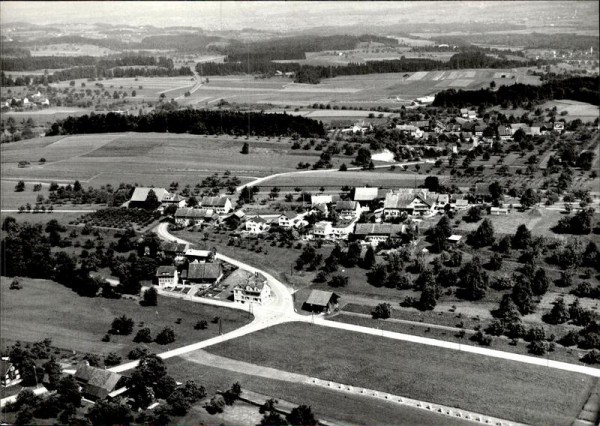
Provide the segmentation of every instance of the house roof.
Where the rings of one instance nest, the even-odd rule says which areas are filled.
[[[221,276],[222,272],[222,268],[221,263],[190,263],[188,267],[188,279],[215,280]]]
[[[193,249],[189,248],[191,249],[186,250],[184,254],[187,256],[197,257],[201,257],[205,258],[210,256],[212,251],[208,250],[203,250]]]
[[[203,197],[201,200],[201,206],[206,207],[225,207],[226,204],[229,199],[228,197]]]
[[[98,398],[104,398],[114,389],[121,377],[122,376],[111,371],[89,366],[85,364],[80,365],[75,373],[75,378],[82,385],[83,391],[82,393]]]
[[[194,208],[178,208],[175,214],[175,218],[192,219],[200,219],[210,217],[214,214],[214,210],[205,208],[198,209]]]
[[[349,201],[351,200],[346,201],[340,200],[341,201],[337,201],[335,208],[337,210],[354,210],[357,208],[357,204],[358,205],[356,201]]]
[[[461,240],[462,238],[462,236],[460,235],[451,235],[451,236],[447,238],[447,240],[453,242],[457,242]]]
[[[356,225],[354,233],[356,235],[388,235],[392,236],[405,231],[405,225],[400,224],[382,223],[360,223]]]
[[[528,127],[527,124],[523,123],[512,123],[514,124],[510,124],[511,129],[515,131],[519,129],[525,129]]]
[[[163,198],[169,194],[167,190],[163,188],[136,187],[131,197],[130,201],[135,202],[145,202],[147,198],[149,191],[153,190],[156,195],[157,199],[162,202]]]
[[[312,195],[311,198],[311,203],[312,205],[319,204],[327,204],[332,203],[332,196],[330,195]]]
[[[329,228],[331,228],[332,224],[330,221],[318,221],[320,222],[315,223],[313,227],[314,230],[326,230]]]
[[[430,193],[426,190],[414,190],[410,188],[406,188],[395,192],[391,192],[387,194],[384,202],[384,208],[390,209],[407,208],[416,198],[420,199],[424,203],[430,205],[430,206],[437,201],[437,194]]]
[[[330,291],[318,290],[312,290],[307,300],[306,299],[306,304],[317,306],[326,307],[334,296],[338,297],[336,294]]]
[[[379,189],[376,187],[356,187],[354,194],[354,201],[371,201],[378,198],[379,193]]]
[[[12,363],[8,361],[4,360],[0,360],[0,377],[5,377],[12,365]]]
[[[430,122],[427,120],[421,120],[417,121],[412,121],[408,123],[411,125],[420,128],[424,127],[428,127],[430,126]]]
[[[262,223],[267,223],[267,221],[259,216],[255,216],[248,219],[247,222]]]
[[[449,203],[450,198],[448,194],[440,194],[438,197],[438,198],[437,202],[440,203],[446,204]]]
[[[498,127],[498,132],[499,136],[512,136],[512,134],[511,129],[505,126],[501,125],[499,126]]]
[[[476,183],[475,185],[475,189],[474,191],[476,195],[490,195],[489,184],[485,183]]]
[[[177,253],[184,252],[187,248],[187,244],[178,243],[174,242],[164,242],[162,243],[161,244],[161,250],[165,252],[172,252]]]
[[[295,219],[298,215],[298,213],[293,211],[285,211],[284,213],[279,216],[279,217],[284,216],[288,219]]]
[[[173,277],[175,273],[176,269],[174,266],[164,266],[164,265],[158,267],[155,275],[157,277]]]
[[[163,197],[162,202],[173,203],[179,203],[179,202],[184,200],[185,198],[175,193],[168,193]]]

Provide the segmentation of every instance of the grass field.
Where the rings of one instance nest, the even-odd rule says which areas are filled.
[[[558,119],[563,118],[569,121],[577,119],[580,119],[584,122],[592,122],[599,117],[600,111],[598,107],[591,104],[570,100],[555,100],[544,103],[539,107],[544,110],[548,108],[552,109],[553,107],[557,108]],[[566,111],[567,115],[560,115]]]
[[[166,326],[172,327],[177,336],[176,342],[168,346],[170,349],[213,337],[219,334],[219,326],[210,322],[216,315],[221,317],[223,334],[251,322],[248,313],[236,310],[216,307],[165,297],[159,297],[158,307],[142,307],[136,300],[122,299],[117,300],[81,297],[65,287],[52,281],[23,278],[23,290],[9,290],[10,278],[3,277],[0,279],[2,302],[2,337],[0,345],[4,347],[13,341],[34,342],[51,337],[54,346],[79,352],[103,354],[113,351],[125,357],[129,351],[138,345],[132,342],[140,323],[151,329],[153,337]],[[112,336],[111,342],[101,342],[102,338],[107,332],[113,319],[124,314],[133,319],[137,323],[131,336]],[[209,327],[205,330],[194,330],[195,323],[203,318],[209,322]],[[153,343],[146,345],[151,352],[161,352],[167,350],[167,346],[163,346]],[[182,324],[174,323],[178,318],[182,318]]]
[[[243,181],[273,173],[296,170],[298,162],[316,163],[318,156],[315,151],[291,151],[291,145],[287,139],[239,138],[224,136],[195,136],[191,135],[122,133],[118,134],[80,135],[59,138],[43,138],[11,144],[3,144],[0,148],[2,156],[2,178],[49,182],[73,181],[77,178],[85,186],[91,185],[95,187],[109,183],[117,186],[121,182],[160,186],[168,186],[170,182],[177,181],[182,185],[200,183],[204,177],[228,170]],[[250,155],[239,154],[244,141],[250,144]],[[31,161],[31,167],[19,168],[17,163],[22,160]],[[42,156],[48,161],[42,165],[37,163]]]
[[[312,386],[256,376],[198,364],[176,356],[166,361],[169,373],[178,381],[193,380],[206,387],[208,395],[212,395],[216,390],[228,389],[232,383],[239,381],[243,388],[248,389],[268,395],[276,399],[282,399],[299,405],[303,404],[310,405],[317,418],[325,417],[338,420],[346,425],[387,425],[391,422],[396,425],[416,425],[429,426],[439,425],[442,420],[445,425],[451,426],[466,425],[465,421],[459,419],[444,417],[422,410],[413,409],[387,402],[354,395],[346,394]],[[195,424],[203,423],[208,424],[220,424],[219,417],[210,415],[200,407],[196,406],[182,422],[184,423],[189,419]]]
[[[208,352],[244,361],[356,386],[361,386],[492,415],[516,421],[535,424],[570,424],[578,414],[596,380],[590,377],[492,358],[404,342],[397,342],[384,338],[296,323],[291,323],[261,331],[209,348]]]

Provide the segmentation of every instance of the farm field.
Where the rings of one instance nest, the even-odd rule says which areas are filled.
[[[587,103],[570,100],[555,100],[544,103],[539,107],[543,109],[557,107],[557,119],[564,118],[569,121],[572,120],[579,119],[584,122],[593,121],[598,118],[600,114],[600,110],[597,106]],[[560,115],[566,111],[567,115]]]
[[[570,424],[579,412],[596,380],[591,377],[508,361],[405,342],[395,342],[389,339],[297,323],[291,323],[264,330],[208,348],[208,352],[231,358],[346,384],[365,387],[488,414],[515,421],[537,424]]]
[[[128,352],[139,344],[131,342],[141,323],[151,329],[153,337],[165,327],[172,327],[177,337],[175,344],[168,345],[170,349],[213,337],[219,334],[219,326],[210,322],[216,315],[221,317],[223,334],[250,322],[249,314],[238,310],[216,307],[160,296],[156,307],[141,307],[137,300],[93,298],[82,297],[60,284],[47,280],[22,278],[23,290],[9,290],[11,278],[1,277],[0,284],[3,308],[2,335],[1,346],[3,347],[16,341],[31,342],[51,338],[55,347],[87,353],[106,354],[112,350],[125,358]],[[111,336],[111,342],[101,342],[102,337],[109,331],[113,318],[124,314],[133,319],[136,325],[132,334],[128,336]],[[203,318],[210,324],[206,330],[194,330],[194,324]],[[166,346],[151,343],[146,345],[151,352],[159,352],[167,350]],[[182,318],[182,324],[176,324],[177,318]]]
[[[464,420],[447,417],[379,400],[374,404],[372,399],[356,395],[345,394],[318,387],[235,372],[202,364],[180,357],[165,360],[169,372],[177,381],[194,380],[205,387],[209,396],[216,391],[229,388],[231,384],[239,381],[243,389],[247,389],[297,404],[310,405],[317,418],[325,417],[339,421],[346,425],[364,424],[377,425],[389,425],[391,418],[397,425],[413,425],[432,426],[439,425],[442,419],[447,426],[467,425]],[[197,404],[181,422],[187,424],[187,419],[196,423],[218,424],[222,421],[216,416],[210,415]],[[226,408],[226,412],[232,408]]]
[[[124,133],[119,134],[79,135],[47,140],[43,138],[28,141],[24,143],[4,144],[0,147],[2,155],[2,179],[11,180],[73,182],[76,178],[86,187],[108,184],[117,185],[121,182],[144,185],[167,186],[174,180],[182,184],[198,184],[204,177],[228,170],[243,182],[272,173],[294,171],[298,162],[316,163],[319,155],[313,152],[295,151],[290,156],[291,146],[287,140],[278,141],[261,138],[237,139],[227,136],[202,136],[167,134],[151,134]],[[250,146],[250,155],[240,155],[241,147],[246,140]],[[31,161],[31,167],[19,168],[17,163],[22,160]],[[37,163],[42,156],[48,161],[42,165]],[[335,166],[341,164],[341,160],[336,159]]]
[[[369,104],[400,106],[401,102],[405,102],[449,88],[476,89],[487,87],[493,79],[499,86],[503,84],[526,83],[537,84],[539,80],[535,77],[527,76],[526,68],[509,70],[487,69],[386,74],[372,74],[357,76],[342,76],[323,80],[319,85],[296,84],[285,78],[256,79],[251,76],[209,77],[209,83],[205,84],[190,97],[181,101],[190,105],[210,105],[222,99],[230,102],[243,103],[269,103],[277,105],[305,105],[315,103],[349,104],[365,106]]]
[[[57,120],[66,118],[70,116],[81,116],[89,113],[93,110],[71,107],[51,107],[49,108],[18,112],[12,111],[6,112],[2,114],[2,120],[5,120],[12,116],[17,122],[25,121],[31,118],[38,125],[47,125],[49,126]]]
[[[33,47],[31,50],[31,56],[89,56],[96,56],[98,57],[118,54],[119,52],[108,48],[90,44],[76,43],[73,44],[67,43],[56,44]]]

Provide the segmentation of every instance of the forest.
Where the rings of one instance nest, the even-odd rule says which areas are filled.
[[[53,124],[48,135],[123,132],[133,131],[138,132],[209,134],[253,135],[262,136],[280,136],[297,134],[302,137],[321,137],[325,135],[325,130],[321,122],[298,116],[293,116],[285,114],[269,114],[254,112],[248,112],[192,110],[185,110],[156,112],[136,116],[111,113],[86,115],[79,117],[68,117]]]
[[[549,81],[539,86],[516,84],[509,86],[501,86],[497,90],[489,89],[472,90],[468,91],[450,89],[439,92],[436,96],[433,105],[444,107],[489,106],[510,103],[516,105],[528,102],[541,102],[554,99],[568,99],[600,105],[600,96],[598,89],[600,82],[600,77],[581,77],[557,78]]]

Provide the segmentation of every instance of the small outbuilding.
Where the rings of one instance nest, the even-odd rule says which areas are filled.
[[[86,363],[79,366],[75,373],[74,377],[81,388],[81,392],[84,397],[94,400],[104,399],[105,398],[115,396],[125,391],[125,388],[116,388],[122,376],[109,370],[99,368],[90,366]]]
[[[454,245],[458,245],[462,239],[462,236],[460,235],[451,235],[451,236],[447,238],[447,242]]]
[[[304,304],[302,309],[316,313],[329,313],[333,311],[338,304],[339,299],[339,295],[336,294],[330,291],[318,290],[312,290],[308,298]]]

